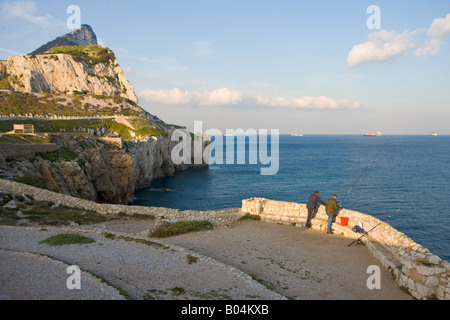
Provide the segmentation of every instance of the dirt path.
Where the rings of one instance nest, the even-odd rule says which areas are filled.
[[[336,235],[327,235],[323,232],[252,221],[242,221],[231,227],[221,227],[213,231],[189,234],[167,239],[164,241],[192,250],[239,269],[249,274],[273,290],[287,297],[295,299],[328,300],[350,299],[366,300],[408,300],[412,298],[399,288],[388,271],[380,265],[365,246],[353,246],[348,249],[349,239]],[[367,273],[367,268],[372,265],[379,265],[381,270],[381,290],[368,290],[367,285],[367,279],[372,275]]]
[[[192,253],[173,245],[168,245],[124,233],[115,234],[93,230],[70,228],[40,228],[0,227],[0,299],[10,300],[81,300],[102,299],[169,300],[278,300],[286,298],[256,282],[243,272],[207,257]],[[49,237],[66,233],[75,234],[90,238],[93,242],[86,244],[77,244],[57,246],[51,246],[41,242]],[[76,266],[85,273],[80,276],[80,290],[68,290],[67,283],[68,276],[66,269],[70,266]]]
[[[11,235],[7,236],[6,228],[0,234],[0,248],[48,255],[73,263],[86,260],[85,268],[108,279],[119,286],[127,289],[134,298],[142,298],[144,290],[133,288],[144,285],[152,290],[151,295],[157,299],[190,299],[188,294],[173,297],[166,294],[169,282],[170,288],[178,286],[196,288],[192,298],[220,299],[224,298],[233,299],[239,298],[254,299],[268,294],[242,280],[231,286],[236,277],[236,272],[223,267],[228,266],[235,268],[250,276],[268,289],[290,299],[307,300],[408,300],[412,298],[399,288],[388,271],[375,259],[364,245],[348,247],[350,240],[339,235],[328,235],[323,232],[250,220],[238,222],[230,227],[223,226],[210,231],[204,231],[158,240],[164,243],[186,249],[180,252],[171,254],[166,250],[160,251],[140,245],[127,242],[108,241],[102,238],[91,251],[81,250],[70,251],[71,247],[65,249],[61,252],[36,246],[37,239],[46,236],[40,232],[26,231],[20,228],[9,231]],[[140,237],[148,240],[149,231],[154,228],[154,221],[129,219],[111,221],[89,226],[75,227],[80,230],[91,229],[86,232],[116,232]],[[98,264],[98,261],[116,261],[119,255],[116,251],[120,249],[120,255],[127,255],[126,263],[117,268],[128,268],[126,272],[127,279],[123,280],[123,271],[117,275],[108,269],[103,270],[104,264]],[[368,266],[379,265],[381,270],[381,290],[368,290],[367,281],[371,274],[367,273]],[[186,258],[190,253],[212,258],[224,266],[217,266],[213,261],[200,263],[188,264]],[[139,274],[151,273],[152,282],[147,284],[138,275],[133,281],[133,274]],[[133,270],[150,261],[156,265],[144,270]],[[164,276],[158,273],[158,268],[168,270]],[[225,278],[230,289],[222,283]],[[80,257],[85,251],[88,258]],[[153,279],[160,279],[161,283],[156,283]],[[88,262],[95,257],[97,262]],[[176,253],[180,257],[172,257]]]

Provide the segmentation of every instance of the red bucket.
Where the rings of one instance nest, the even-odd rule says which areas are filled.
[[[341,217],[341,225],[344,226],[348,226],[349,218],[345,217]]]

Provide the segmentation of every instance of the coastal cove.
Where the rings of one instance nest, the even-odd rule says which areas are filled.
[[[322,199],[326,202],[332,193],[337,193],[340,201],[383,144],[388,143],[372,165],[342,204],[344,208],[366,213],[388,223],[445,260],[450,260],[450,216],[448,212],[450,188],[448,184],[450,180],[450,165],[447,160],[450,156],[450,137],[406,136],[365,137],[361,136],[317,136],[300,137],[280,136],[280,172],[274,176],[260,176],[260,166],[250,165],[212,165],[208,168],[194,169],[176,173],[175,177],[156,180],[147,188],[136,191],[134,205],[164,207],[185,210],[213,210],[240,207],[242,199],[257,197],[299,203],[306,203],[309,195],[315,190],[320,190]],[[390,219],[388,218],[398,209],[402,210]],[[163,189],[172,189],[172,193],[164,193]]]

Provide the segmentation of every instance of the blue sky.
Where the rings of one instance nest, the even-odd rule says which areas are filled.
[[[380,131],[386,134],[450,134],[450,83],[448,74],[450,70],[450,3],[446,0],[422,1],[280,1],[105,1],[24,1],[0,0],[0,59],[29,52],[60,35],[70,32],[66,25],[68,5],[78,5],[81,10],[81,23],[91,25],[102,43],[113,50],[145,109],[168,122],[185,125],[192,129],[195,120],[202,120],[205,128],[280,129],[282,133],[300,132],[306,134],[360,134],[371,131]],[[366,23],[371,15],[366,12],[369,5],[378,5],[381,15],[381,30],[370,30]]]

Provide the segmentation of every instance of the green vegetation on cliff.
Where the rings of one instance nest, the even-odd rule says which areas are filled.
[[[0,143],[11,144],[21,144],[25,145],[30,144],[47,144],[51,143],[51,139],[49,135],[44,136],[28,135],[22,135],[16,134],[14,135],[2,135],[0,138]]]
[[[13,83],[21,88],[25,87],[24,86],[23,83],[19,77],[15,75],[9,75],[7,74],[1,77],[0,78],[0,90],[11,90],[12,86]]]
[[[72,151],[66,147],[61,147],[61,148],[57,150],[52,152],[38,153],[37,156],[43,158],[41,159],[47,160],[53,162],[68,161],[72,161],[77,159],[77,155]]]
[[[9,90],[11,87],[11,85],[9,81],[9,76],[7,75],[0,77],[0,90]]]
[[[45,54],[67,54],[72,55],[75,61],[79,62],[84,61],[88,66],[92,68],[101,63],[108,64],[116,60],[115,56],[113,52],[107,48],[104,48],[98,45],[91,45],[87,46],[66,46],[54,48],[46,52]]]
[[[138,123],[140,125],[133,129],[124,124],[116,122],[114,119],[89,119],[67,120],[26,120],[20,121],[20,124],[34,124],[36,132],[41,133],[91,133],[95,131],[99,131],[103,134],[117,134],[125,140],[133,140],[137,137],[154,136],[168,136],[167,132],[159,130],[153,127],[150,122],[142,118],[132,118],[131,122],[134,124]],[[5,121],[0,121],[0,132],[9,132],[13,130],[13,125],[19,121],[16,120],[9,120]],[[7,143],[21,143],[21,136],[15,135],[8,135],[2,137],[0,142]],[[48,138],[43,138],[35,143],[49,143]],[[23,142],[31,142],[29,138],[28,140]]]
[[[118,96],[112,97],[96,95],[83,96],[80,92],[72,95],[54,94],[47,93],[41,94],[36,94],[20,92],[0,92],[0,115],[7,116],[13,115],[22,116],[29,114],[43,116],[52,115],[85,117],[123,115],[126,116],[139,116],[145,112],[129,100]]]
[[[108,132],[118,133],[124,140],[134,140],[135,137],[154,136],[168,136],[167,132],[159,130],[153,127],[150,122],[144,119],[140,118],[135,118],[131,121],[133,125],[137,122],[140,123],[140,126],[133,129],[124,124],[116,122],[114,119],[105,119],[101,120],[100,127],[106,128]]]
[[[54,120],[40,119],[8,120],[0,121],[0,133],[12,132],[14,124],[34,124],[37,133],[87,133],[100,130],[102,135],[109,133],[117,134],[126,140],[133,140],[140,137],[151,136],[167,136],[167,132],[157,129],[146,119],[141,117],[147,114],[135,103],[128,99],[116,96],[112,97],[99,95],[84,95],[79,91],[71,95],[48,93],[36,94],[32,93],[0,91],[0,116],[27,117],[49,117],[53,116],[68,117],[89,117],[93,119],[74,119]],[[130,126],[115,121],[114,117],[119,115],[130,118]],[[7,141],[12,139],[5,137]]]
[[[16,182],[28,185],[39,188],[43,189],[47,189],[47,187],[44,179],[40,177],[34,176],[24,176],[26,177],[16,178],[15,180]]]

